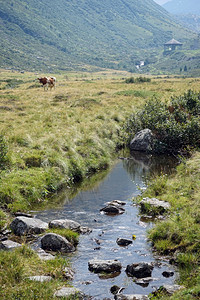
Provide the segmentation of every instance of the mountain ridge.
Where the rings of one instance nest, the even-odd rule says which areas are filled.
[[[169,12],[173,14],[181,15],[182,14],[191,14],[200,15],[200,1],[198,0],[172,0],[162,5],[162,7],[166,9]]]
[[[48,0],[48,5],[40,0],[15,0],[15,2],[11,0],[4,1],[0,0],[0,19],[2,44],[0,49],[1,54],[0,67],[6,67],[13,66],[19,68],[36,70],[41,69],[58,69],[69,70],[90,65],[103,68],[114,68],[133,69],[137,60],[146,58],[154,51],[161,51],[164,43],[174,37],[184,43],[188,43],[195,35],[177,24],[170,14],[152,0],[105,0],[102,4],[97,0],[80,0],[78,5],[75,0],[59,0],[55,2],[54,0]]]
[[[171,0],[163,5],[163,9],[164,8],[169,12],[173,14],[179,23],[188,28],[198,33],[200,33],[200,1],[198,0],[179,0],[178,2],[175,0]]]

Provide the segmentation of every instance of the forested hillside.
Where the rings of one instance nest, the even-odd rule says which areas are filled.
[[[172,17],[162,7],[158,5],[152,0],[107,0],[99,2],[98,0],[82,0],[78,1],[72,0],[48,0],[48,5],[46,1],[36,0],[0,0],[0,27],[1,45],[0,51],[1,55],[0,66],[4,68],[10,67],[28,70],[54,70],[61,69],[65,70],[90,68],[89,66],[134,70],[138,60],[143,60],[151,63],[155,62],[158,53],[162,52],[164,43],[174,37],[182,42],[188,50],[192,45],[195,34],[176,24]]]

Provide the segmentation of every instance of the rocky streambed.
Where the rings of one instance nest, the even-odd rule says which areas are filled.
[[[33,246],[42,259],[52,259],[56,251],[66,254],[72,264],[72,270],[66,270],[66,277],[75,288],[64,288],[55,292],[55,297],[67,296],[79,291],[80,299],[148,299],[148,295],[163,285],[169,294],[180,287],[174,284],[177,276],[175,268],[169,263],[170,257],[159,257],[155,256],[147,239],[146,231],[153,226],[152,218],[144,218],[140,215],[138,206],[133,204],[132,198],[137,196],[145,186],[145,177],[150,175],[152,170],[166,170],[171,162],[160,157],[157,161],[151,156],[142,158],[133,158],[119,161],[104,180],[90,190],[80,191],[74,199],[69,199],[66,192],[65,202],[60,208],[50,209],[36,213],[36,218],[31,219],[25,216],[19,216],[12,222],[11,227],[15,234],[36,234],[44,232]],[[47,227],[69,228],[81,233],[78,246],[71,244],[62,237],[49,233],[44,233]],[[161,214],[170,207],[167,203],[163,203],[156,199],[145,198],[141,204],[141,212],[145,207],[145,203],[154,206]],[[1,241],[1,248],[7,248],[6,244],[14,242],[5,239]],[[40,276],[34,276],[33,280],[51,280],[51,278],[44,278]],[[39,223],[33,230],[37,218]],[[20,246],[12,244],[8,247]],[[24,225],[25,220],[28,224]]]

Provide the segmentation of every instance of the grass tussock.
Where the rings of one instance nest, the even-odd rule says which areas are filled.
[[[176,175],[172,175],[172,177],[164,180],[161,178],[156,179],[150,183],[149,188],[145,193],[145,196],[156,197],[162,200],[167,201],[172,205],[170,216],[165,221],[159,222],[156,225],[149,233],[149,238],[157,251],[162,254],[172,254],[174,262],[178,265],[180,276],[179,283],[185,286],[186,288],[170,298],[157,298],[160,299],[199,299],[200,293],[200,270],[199,266],[200,256],[200,194],[199,190],[200,180],[200,153],[196,152],[189,160],[184,162],[178,166]]]
[[[45,261],[41,261],[37,256],[34,251],[29,248],[30,247],[24,245],[20,248],[10,252],[4,251],[0,251],[0,284],[2,288],[0,290],[0,298],[5,300],[16,299],[53,299],[53,295],[56,289],[62,286],[66,286],[67,283],[63,275],[64,273],[63,271],[65,267],[69,265],[66,259],[62,258],[58,256],[53,260]],[[34,276],[36,275],[47,275],[52,277],[51,281],[42,283],[34,281],[31,281],[27,278],[30,276]]]

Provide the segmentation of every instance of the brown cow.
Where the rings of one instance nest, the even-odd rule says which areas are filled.
[[[39,77],[41,78],[37,78],[42,85],[43,85],[45,91],[46,86],[48,91],[48,78],[46,77]]]
[[[50,87],[50,90],[54,87],[55,90],[55,86],[56,78],[54,77],[48,77],[50,78],[46,77],[39,77],[41,78],[37,78],[42,85],[43,85],[44,89],[44,91],[46,87],[48,91],[48,87]]]

